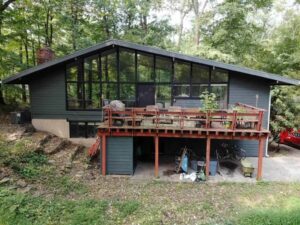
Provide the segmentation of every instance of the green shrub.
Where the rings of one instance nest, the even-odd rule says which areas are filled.
[[[202,109],[205,111],[213,111],[219,108],[218,107],[218,106],[216,94],[212,93],[207,92],[209,91],[204,91],[200,96],[200,98],[202,102]]]
[[[33,152],[28,152],[18,155],[14,155],[6,156],[4,163],[4,165],[11,167],[14,171],[24,178],[31,179],[35,178],[39,176],[41,172],[42,166],[47,163],[47,158],[44,154]]]

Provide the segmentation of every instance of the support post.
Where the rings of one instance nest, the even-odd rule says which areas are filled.
[[[159,137],[157,136],[155,136],[155,177],[158,177],[159,173]]]
[[[206,142],[206,175],[207,179],[209,177],[210,163],[210,153],[211,143],[211,139],[208,135]]]
[[[101,145],[102,149],[101,147],[102,153],[102,160],[101,164],[102,168],[101,167],[102,175],[105,176],[106,174],[106,135],[102,135],[102,147]]]
[[[257,176],[257,180],[261,180],[262,178],[262,167],[263,159],[264,145],[266,138],[267,137],[260,137],[259,140],[258,158]]]

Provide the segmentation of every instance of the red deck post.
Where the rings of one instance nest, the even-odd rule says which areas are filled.
[[[208,135],[206,143],[206,176],[208,179],[210,167],[210,153],[211,143],[211,139]]]
[[[159,173],[159,137],[157,136],[154,137],[155,141],[155,177],[158,177]]]
[[[101,162],[102,168],[102,175],[105,176],[106,174],[106,135],[102,135],[102,164]]]
[[[257,180],[261,180],[262,178],[262,171],[263,155],[264,145],[266,138],[264,137],[260,137],[259,140],[258,158],[257,176]]]

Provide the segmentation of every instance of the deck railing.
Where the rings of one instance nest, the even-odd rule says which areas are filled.
[[[264,110],[259,108],[239,103],[236,103],[240,110],[228,110],[206,111],[202,111],[198,108],[189,108],[171,107],[168,109],[159,109],[154,107],[138,108],[126,108],[120,111],[113,110],[112,108],[108,107],[104,109],[104,125],[110,128],[113,127],[134,128],[165,129],[209,129],[232,130],[251,130],[262,131],[262,123]]]

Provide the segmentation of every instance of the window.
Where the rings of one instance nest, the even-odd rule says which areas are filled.
[[[102,92],[104,99],[113,100],[114,100],[118,99],[118,97],[117,93],[118,87],[117,83],[103,83],[102,86],[103,92]]]
[[[177,83],[189,83],[190,81],[190,77],[191,67],[190,63],[183,62],[181,61],[177,61],[176,63],[175,61],[174,68],[175,72],[174,77],[174,82]]]
[[[190,95],[190,85],[176,85],[174,86],[173,87],[174,93],[174,97],[189,97]]]
[[[72,81],[77,82],[79,80],[78,77],[79,73],[78,70],[78,66],[76,64],[69,66],[67,69],[67,81]]]
[[[135,88],[135,84],[120,84],[120,100],[126,105],[124,106],[130,107],[134,107],[135,105],[135,99],[136,101],[135,95],[136,91]]]
[[[200,97],[200,96],[204,91],[208,91],[209,90],[209,86],[207,85],[192,85],[191,88],[191,96],[194,97]]]
[[[85,82],[89,81],[94,82],[99,82],[100,80],[99,63],[99,57],[100,56],[96,55],[84,59],[84,80]]]
[[[101,94],[100,85],[99,56],[95,55],[84,59],[83,63],[79,60],[78,62],[68,65],[66,71],[66,80],[67,102],[67,108],[70,110],[101,109]]]
[[[122,49],[121,47],[119,55],[120,71],[120,82],[135,82],[135,52],[131,50]]]
[[[68,110],[69,109],[80,109],[84,107],[84,101],[83,84],[82,77],[80,76],[78,64],[72,64],[67,67],[66,72],[67,81],[66,79],[67,97]]]
[[[100,56],[97,55],[84,59],[84,93],[85,99],[84,97],[85,103],[85,109],[100,109],[101,107],[101,97],[100,82],[99,61],[99,57]]]
[[[96,136],[97,132],[97,127],[99,126],[100,122],[93,122],[75,121],[71,121],[69,122],[70,134],[70,138],[93,138]]]
[[[156,103],[160,103],[166,108],[171,105],[171,85],[156,85]]]
[[[154,59],[152,54],[140,53],[138,53],[137,56],[137,65],[138,81],[141,82],[154,82]]]
[[[209,83],[209,67],[203,66],[197,64],[193,64],[192,67],[192,83],[196,83],[207,84]]]
[[[118,91],[117,66],[117,56],[116,51],[117,50],[113,49],[112,50],[108,50],[102,53],[101,54],[101,59],[102,79],[102,95],[104,99],[109,100],[117,100],[118,98]]]
[[[157,56],[156,59],[155,74],[156,72],[156,82],[159,83],[169,83],[171,82],[172,74],[172,62],[171,58],[161,57]]]
[[[224,70],[216,69],[212,71],[211,80],[212,83],[224,83],[228,82],[228,72]]]
[[[86,82],[84,87],[85,91],[85,108],[88,109],[100,109],[101,107],[101,102],[102,102],[101,98],[100,83],[98,83]]]
[[[211,92],[216,94],[216,99],[218,103],[220,109],[221,108],[227,108],[227,92],[228,94],[227,84],[212,84],[211,87]]]
[[[114,49],[103,52],[101,55],[101,61],[102,77],[102,81],[105,82],[117,82],[117,57],[116,52]]]

